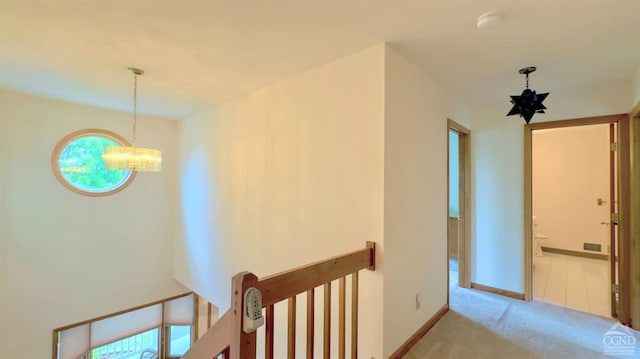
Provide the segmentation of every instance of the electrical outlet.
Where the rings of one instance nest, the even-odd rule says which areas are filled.
[[[420,309],[421,305],[422,298],[422,294],[421,292],[417,292],[415,298],[415,304],[416,310]]]

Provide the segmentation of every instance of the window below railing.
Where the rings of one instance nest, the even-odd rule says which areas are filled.
[[[212,320],[211,304],[204,301],[207,307],[206,318],[201,318],[199,311],[203,304],[199,296],[193,293],[189,293],[151,303],[112,314],[103,316],[53,330],[53,352],[52,359],[171,359],[180,357],[191,348],[192,343],[198,338],[199,320],[205,319],[209,327]]]
[[[192,339],[192,330],[191,326],[182,325],[182,326],[175,325],[169,327],[167,332],[168,338],[167,342],[168,346],[167,351],[167,357],[180,357],[184,355],[191,347]]]
[[[101,346],[92,350],[89,357],[91,359],[138,359],[142,358],[149,359],[153,359],[158,358],[160,338],[160,328],[155,328],[148,331],[125,338],[112,343]]]

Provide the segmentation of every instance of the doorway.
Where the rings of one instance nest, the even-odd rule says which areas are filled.
[[[447,175],[448,180],[447,223],[447,254],[449,289],[456,287],[470,288],[470,266],[469,255],[470,251],[469,232],[470,225],[469,216],[470,208],[469,204],[470,192],[470,130],[452,120],[448,120],[447,144],[448,148]]]
[[[611,286],[609,261],[611,249],[610,228],[616,228],[611,222],[611,213],[616,213],[615,198],[610,191],[616,187],[610,176],[610,161],[611,147],[610,124],[594,124],[590,125],[536,130],[532,134],[532,232],[534,250],[532,259],[533,271],[533,299],[601,316],[611,316],[610,291]]]
[[[619,123],[626,120],[626,114],[525,125],[525,300],[536,299],[602,316],[616,317],[617,285],[619,280],[617,264],[619,234],[617,213],[625,194],[617,191],[620,168],[618,158],[620,154],[616,141],[620,131]]]

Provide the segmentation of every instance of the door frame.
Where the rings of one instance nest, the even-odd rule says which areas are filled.
[[[471,131],[467,128],[449,118],[446,135],[447,151],[447,185],[448,187],[450,179],[449,174],[450,165],[449,146],[449,131],[456,132],[459,136],[459,206],[460,212],[458,224],[458,285],[463,288],[470,288],[470,230],[471,210],[470,206],[471,178],[471,151],[470,141]],[[447,302],[449,302],[449,207],[449,191],[447,187],[447,205],[446,211],[447,239]]]
[[[617,196],[619,183],[618,185],[616,181],[619,174],[617,157],[618,151],[610,151],[609,162],[610,168],[609,170],[610,174],[609,178],[610,188],[610,204],[609,209],[610,213],[619,213],[618,206],[618,198]],[[617,240],[619,229],[618,224],[610,217],[609,222],[610,247],[609,254],[610,281],[611,285],[617,283],[616,276],[618,270],[616,253],[618,252]],[[609,123],[609,142],[612,143],[620,142],[618,139],[618,124],[614,123]],[[610,295],[611,316],[615,318],[617,315],[617,294],[612,287]]]
[[[629,236],[628,228],[629,224],[628,215],[629,196],[628,175],[629,164],[628,157],[629,152],[628,141],[624,141],[628,134],[628,121],[629,117],[626,113],[617,115],[601,116],[528,124],[524,126],[524,239],[524,250],[525,300],[531,301],[533,292],[532,285],[532,255],[533,251],[532,228],[532,136],[533,130],[561,128],[601,124],[618,124],[618,206],[619,219],[618,223],[618,244],[620,256],[618,263],[619,283],[628,280],[628,271],[622,270],[629,262],[623,258],[622,251],[628,248]],[[621,305],[618,311],[618,317],[625,312],[623,306],[629,304],[626,295],[621,288],[619,296]],[[616,259],[610,256],[610,261]]]
[[[640,212],[640,103],[639,101],[631,111],[629,117],[629,134],[628,138],[629,154],[627,158],[629,165],[628,173],[630,194],[627,209],[629,211],[624,214],[630,221],[628,248],[629,252],[628,258],[629,274],[628,283],[620,282],[621,294],[625,284],[629,286],[628,307],[620,308],[628,311],[621,314],[628,314],[624,319],[628,322],[622,322],[637,330],[640,330],[640,216],[638,215]],[[629,213],[635,213],[631,217]]]

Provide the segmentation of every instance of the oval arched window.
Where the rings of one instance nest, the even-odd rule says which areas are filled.
[[[63,138],[54,149],[52,156],[52,168],[59,181],[67,188],[77,193],[89,196],[107,196],[123,190],[135,178],[135,172],[127,170],[106,170],[102,156],[106,146],[131,146],[122,136],[109,131],[97,129],[86,129],[71,133]]]

